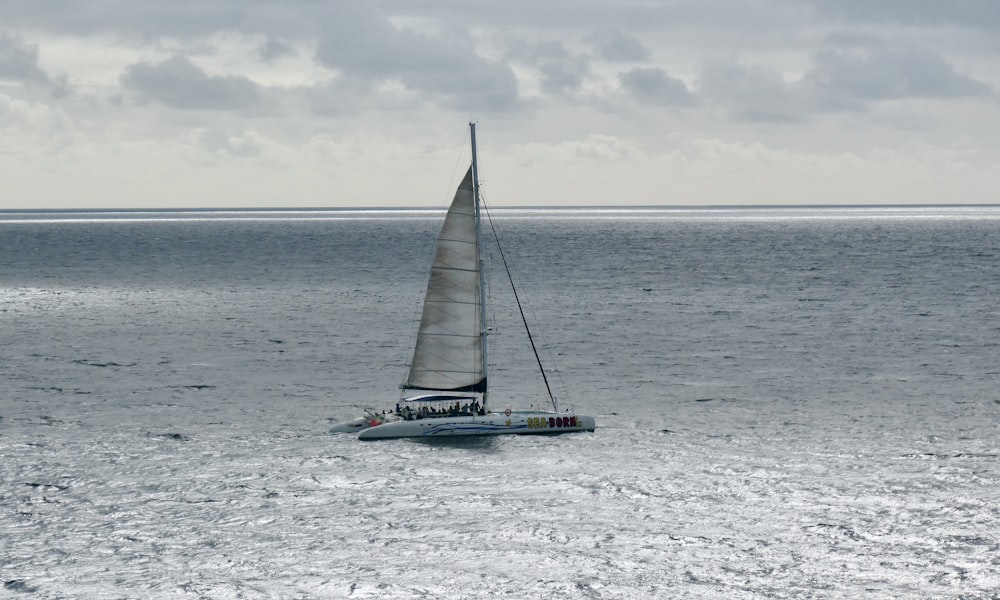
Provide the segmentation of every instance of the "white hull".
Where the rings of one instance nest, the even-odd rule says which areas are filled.
[[[362,430],[358,439],[367,440],[402,438],[508,435],[524,435],[557,434],[588,431],[592,432],[595,428],[595,421],[593,417],[569,414],[538,411],[514,411],[509,414],[503,413],[489,413],[485,415],[438,417],[398,421],[379,425]]]

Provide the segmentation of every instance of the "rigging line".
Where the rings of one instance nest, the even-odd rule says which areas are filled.
[[[519,296],[504,252],[500,243],[499,237],[488,206],[483,201],[482,205],[485,210],[487,217],[496,245],[499,254],[507,274],[521,318],[523,323],[533,352],[549,397],[555,411],[558,412],[558,407],[555,397],[552,392],[547,375],[542,363]]]

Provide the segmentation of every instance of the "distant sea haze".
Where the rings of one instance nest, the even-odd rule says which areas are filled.
[[[647,206],[531,207],[514,207],[490,208],[489,213],[498,218],[613,219],[662,219],[675,220],[698,219],[748,220],[903,219],[1000,219],[1000,205],[942,205],[822,206],[802,205],[798,206],[671,206],[651,207]],[[441,219],[445,209],[430,207],[404,208],[371,208],[348,207],[342,208],[176,209],[136,210],[104,209],[72,210],[0,210],[0,223],[27,222],[222,220],[356,220],[385,219]]]
[[[453,444],[394,441],[361,444],[352,434],[328,435],[329,424],[394,406],[405,374],[442,209],[368,210],[0,211],[0,456],[0,558],[3,592],[18,597],[310,597],[755,598],[994,598],[999,587],[1000,475],[1000,206],[885,207],[505,208],[491,210],[561,403],[599,420],[594,434],[496,439]],[[517,310],[498,276],[492,277],[491,407],[547,402],[513,315]]]

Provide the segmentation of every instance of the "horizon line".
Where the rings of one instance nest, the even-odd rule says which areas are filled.
[[[1000,203],[923,203],[900,204],[725,204],[701,205],[532,205],[486,206],[489,211],[516,211],[668,211],[726,210],[793,209],[894,209],[934,208],[938,209],[985,208],[1000,208]],[[275,206],[229,207],[145,207],[139,208],[105,207],[27,208],[0,208],[0,213],[12,214],[19,213],[168,213],[256,212],[260,213],[291,212],[401,212],[446,211],[446,206],[381,206],[377,207],[355,206],[337,206],[315,207],[308,206],[282,207]]]

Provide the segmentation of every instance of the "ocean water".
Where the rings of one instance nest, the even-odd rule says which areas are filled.
[[[0,598],[1000,598],[1000,207],[499,210],[495,219],[562,403],[598,418],[597,432],[553,437],[513,437],[445,443],[404,440],[367,443],[327,432],[332,423],[394,404],[410,353],[433,240],[444,211],[0,212]],[[494,407],[541,397],[521,336],[506,320],[514,310],[495,274],[496,310],[491,397]]]

